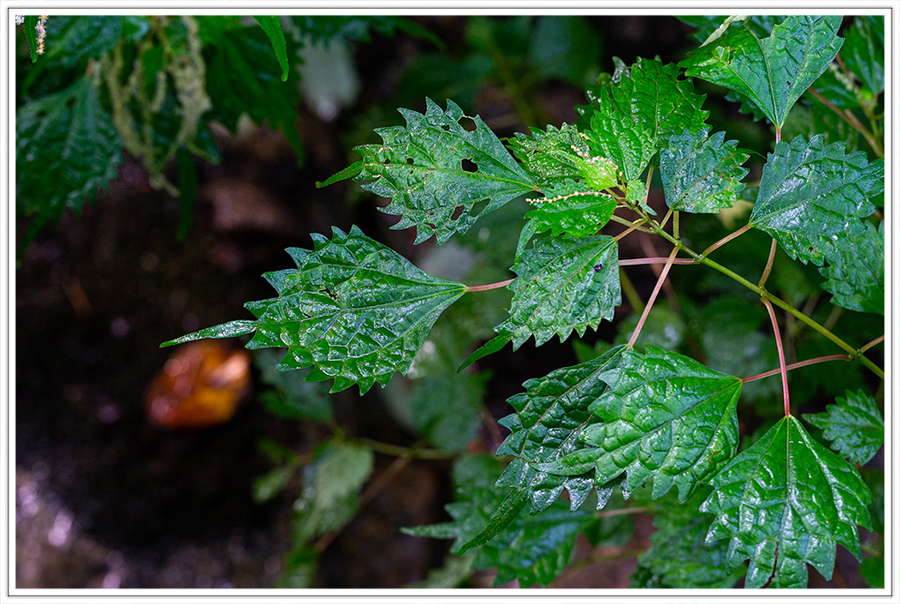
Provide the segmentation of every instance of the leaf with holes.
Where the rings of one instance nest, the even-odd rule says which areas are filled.
[[[748,223],[772,235],[792,258],[822,266],[823,261],[836,257],[837,250],[849,247],[852,238],[866,229],[860,218],[873,214],[875,208],[871,201],[884,190],[884,160],[868,162],[863,152],[844,154],[845,145],[841,142],[825,146],[822,135],[816,135],[807,142],[800,136],[789,143],[779,142],[763,169],[757,200]]]
[[[674,210],[698,213],[715,213],[724,208],[730,208],[745,186],[741,181],[750,170],[741,167],[750,155],[737,148],[737,140],[724,141],[725,132],[718,132],[709,137],[709,129],[705,128],[695,133],[686,130],[683,134],[671,137],[666,148],[662,149],[660,157],[660,174],[667,205]]]
[[[591,128],[586,134],[593,155],[606,158],[614,162],[622,172],[626,182],[631,183],[639,179],[652,158],[671,136],[682,133],[686,129],[696,130],[701,127],[709,112],[700,109],[705,97],[694,92],[692,82],[678,78],[679,70],[675,64],[663,64],[657,60],[638,59],[629,69],[617,58],[618,69],[610,82],[603,84],[598,91],[597,106],[590,120]]]
[[[884,221],[877,228],[871,223],[866,223],[866,229],[859,234],[847,238],[847,244],[838,249],[830,264],[819,270],[827,280],[821,287],[832,294],[832,303],[851,310],[884,314],[885,281],[884,276],[885,266],[884,243]]]
[[[884,421],[876,401],[860,389],[855,393],[848,391],[845,398],[837,397],[837,404],[828,405],[826,413],[804,414],[802,419],[823,430],[823,438],[832,442],[831,448],[854,464],[865,464],[873,458],[884,442]]]
[[[519,348],[529,337],[534,336],[536,345],[542,345],[556,333],[563,341],[574,329],[582,336],[588,326],[595,328],[603,320],[612,320],[615,307],[622,303],[618,267],[618,246],[616,240],[605,234],[578,239],[565,239],[554,237],[537,239],[512,269],[519,277],[509,286],[514,292],[509,318],[494,330],[503,336],[510,335],[515,349]]]
[[[382,211],[402,218],[391,228],[398,229],[416,226],[416,244],[434,236],[443,244],[454,232],[465,233],[480,215],[492,211],[517,197],[536,189],[533,178],[521,168],[500,141],[479,117],[470,118],[476,127],[473,131],[467,131],[459,121],[466,117],[455,103],[448,101],[446,112],[428,98],[425,115],[406,109],[399,110],[407,122],[407,126],[376,129],[384,141],[382,145],[362,145],[355,149],[363,155],[362,169],[353,179],[366,182],[361,187],[378,195],[393,199]]]
[[[644,354],[630,349],[622,353],[620,362],[597,377],[610,385],[589,408],[600,420],[583,430],[580,449],[537,468],[541,470],[564,475],[578,475],[590,468],[594,468],[596,481],[606,483],[626,473],[628,490],[636,489],[653,477],[652,498],[662,497],[673,485],[678,487],[680,502],[689,498],[700,482],[705,480],[734,455],[738,440],[736,406],[742,383],[739,378],[716,372],[688,357],[648,345]]]
[[[861,556],[857,524],[872,529],[867,505],[872,499],[871,493],[857,472],[843,459],[811,438],[796,418],[788,415],[767,431],[759,440],[729,463],[712,481],[713,492],[700,509],[718,514],[706,539],[710,543],[723,538],[730,538],[728,568],[736,568],[744,559],[751,559],[744,587],[802,588],[808,584],[807,563],[813,565],[826,580],[831,578],[834,565],[836,543],[841,543],[859,560]]]
[[[311,251],[294,248],[288,250],[298,268],[268,273],[264,276],[279,293],[277,298],[247,303],[246,307],[256,316],[256,321],[237,321],[196,332],[168,342],[164,346],[205,338],[227,337],[256,331],[247,348],[288,347],[288,352],[277,368],[282,370],[315,367],[307,379],[314,381],[334,378],[333,393],[357,383],[362,394],[377,382],[385,385],[395,371],[406,372],[440,313],[464,293],[465,286],[456,282],[437,278],[421,271],[397,253],[363,235],[358,228],[352,227],[348,235],[334,227],[331,242],[321,235],[313,235],[315,249]]]
[[[773,27],[771,35],[764,37],[759,30],[745,23],[732,26],[718,39],[689,53],[687,58],[679,64],[689,76],[694,76],[725,87],[747,97],[776,127],[781,128],[789,111],[797,100],[827,68],[841,48],[842,40],[836,35],[842,19],[839,15],[822,16],[798,15],[789,17],[782,23]]]

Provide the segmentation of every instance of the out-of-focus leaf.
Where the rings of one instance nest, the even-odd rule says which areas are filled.
[[[688,16],[678,16],[679,20],[697,29],[691,36],[696,41],[703,43],[730,18],[724,15],[690,15]],[[758,36],[763,37],[770,35],[774,26],[784,20],[785,16],[771,15],[740,15],[730,21],[728,27],[746,26],[752,29]]]
[[[260,350],[254,354],[255,364],[258,368],[261,382],[273,388],[260,393],[260,399],[269,411],[281,418],[297,420],[309,420],[327,423],[333,419],[331,400],[325,386],[318,382],[309,382],[304,379],[309,373],[308,368],[290,372],[278,371],[275,367],[281,355],[274,350]]]
[[[750,218],[750,224],[771,234],[792,258],[821,266],[825,259],[834,256],[836,249],[846,248],[852,238],[866,229],[860,218],[868,216],[876,209],[871,201],[884,190],[884,164],[882,160],[868,162],[862,152],[845,154],[843,142],[825,146],[821,134],[807,141],[800,136],[789,143],[782,141],[777,144],[774,153],[770,154],[763,170],[757,201]]]
[[[533,334],[537,346],[543,344],[556,333],[563,341],[574,330],[583,335],[587,327],[595,327],[603,320],[612,320],[615,307],[622,303],[618,267],[618,247],[615,239],[604,234],[574,240],[551,237],[536,240],[533,247],[527,250],[512,269],[519,277],[509,286],[514,292],[509,318],[495,329],[500,335],[512,335],[513,348],[517,349]]]
[[[685,129],[696,130],[701,127],[708,114],[701,106],[706,96],[695,94],[691,81],[678,78],[679,70],[675,64],[663,64],[657,60],[640,59],[628,69],[618,58],[618,67],[611,80],[598,89],[597,107],[590,120],[591,128],[586,134],[593,154],[612,160],[620,169],[629,185],[640,177],[652,158],[671,136],[681,134]]]
[[[268,273],[264,276],[280,294],[277,298],[247,303],[246,307],[258,318],[254,321],[238,321],[196,332],[168,342],[164,346],[200,339],[256,332],[247,347],[253,349],[287,346],[289,352],[277,367],[282,370],[316,367],[307,379],[316,381],[334,378],[333,393],[356,383],[364,394],[376,381],[385,384],[396,370],[405,374],[439,314],[465,292],[465,285],[436,278],[418,269],[397,253],[365,236],[356,226],[347,234],[334,227],[332,241],[314,233],[315,250],[311,251],[294,248],[288,250],[298,268]]]
[[[738,149],[736,140],[724,141],[725,132],[718,132],[709,137],[709,129],[705,128],[695,133],[688,131],[670,138],[666,147],[660,153],[660,175],[668,206],[674,210],[698,213],[714,213],[723,208],[729,208],[738,198],[745,185],[741,181],[750,171],[741,166],[750,156]]]
[[[680,346],[684,338],[685,326],[681,318],[669,307],[665,301],[657,301],[652,308],[643,325],[638,342],[640,346],[654,346],[674,351]],[[627,344],[639,320],[638,314],[632,314],[621,321],[618,326],[619,331],[614,340],[614,344]]]
[[[836,34],[842,20],[841,16],[822,16],[798,15],[789,17],[773,28],[770,36],[764,37],[745,23],[731,27],[718,39],[689,53],[687,58],[678,65],[686,69],[687,75],[698,77],[745,95],[764,112],[771,123],[780,128],[792,106],[828,66],[837,54],[843,41]]]
[[[657,501],[654,506],[654,525],[658,528],[650,537],[651,547],[639,557],[637,571],[633,577],[635,588],[675,588],[679,589],[698,588],[731,588],[745,571],[743,565],[733,569],[726,568],[727,542],[721,541],[711,544],[704,543],[713,517],[698,511],[699,506],[710,494],[709,487],[701,487],[690,500],[680,505],[672,493]]]
[[[318,554],[314,549],[304,546],[293,549],[286,558],[285,567],[275,584],[277,588],[305,589],[312,587],[318,567]]]
[[[733,456],[737,448],[738,427],[735,409],[741,388],[741,379],[713,371],[688,357],[650,346],[643,354],[627,348],[622,354],[620,362],[597,377],[610,385],[590,406],[589,410],[601,420],[585,428],[579,438],[583,445],[571,453],[537,467],[545,472],[577,476],[593,466],[596,482],[608,482],[626,473],[628,490],[636,489],[653,477],[652,498],[662,497],[673,485],[678,487],[680,502],[689,498],[700,482],[705,480]]]
[[[458,105],[449,100],[446,112],[428,98],[425,115],[406,109],[399,110],[407,122],[406,127],[379,128],[375,131],[383,138],[383,145],[363,145],[355,148],[363,157],[363,170],[353,179],[367,182],[361,186],[365,189],[393,201],[381,211],[402,217],[392,228],[399,229],[416,226],[416,244],[434,235],[441,244],[455,233],[468,231],[479,215],[492,211],[519,196],[534,190],[535,184],[529,175],[523,171],[499,140],[478,116],[470,118],[475,125],[474,131],[467,131],[459,121],[465,117]]]
[[[838,249],[831,263],[821,269],[822,276],[828,280],[821,287],[832,294],[832,303],[851,310],[884,314],[885,283],[884,278],[885,263],[884,248],[884,221],[877,228],[869,222],[862,233],[849,237],[847,245]]]
[[[298,500],[294,507],[297,512],[294,525],[295,542],[304,543],[326,532],[338,529],[352,517],[356,510],[360,491],[372,471],[374,458],[371,449],[357,445],[349,444],[330,443],[315,461],[303,469],[303,486]]]
[[[253,498],[256,503],[262,503],[271,500],[282,491],[296,470],[293,465],[285,465],[274,468],[266,474],[255,479],[253,487]]]
[[[869,91],[876,95],[884,91],[884,17],[880,15],[860,15],[855,17],[846,34],[846,40],[841,54],[851,71],[858,76]]]
[[[591,27],[583,15],[561,15],[542,16],[537,19],[530,36],[530,43],[528,48],[529,62],[538,72],[543,79],[556,78],[581,87],[589,80],[590,73],[595,76],[600,57],[600,40],[595,29]]]
[[[45,57],[48,62],[64,67],[86,64],[91,59],[100,60],[106,52],[112,49],[123,36],[126,17],[93,15],[89,16],[54,16],[49,23],[53,26],[52,44],[48,44]],[[137,25],[142,22],[134,20],[132,24]],[[137,16],[130,19],[143,19]]]
[[[457,587],[466,580],[473,571],[473,565],[477,553],[471,552],[462,556],[448,555],[442,567],[430,570],[425,580],[411,584],[405,587],[417,589],[427,588],[450,589]]]
[[[413,420],[422,435],[438,448],[461,451],[477,436],[477,430],[481,423],[484,387],[489,374],[473,374],[468,372],[454,373],[451,368],[447,373],[436,376],[427,376],[414,382],[414,390],[410,399]]]
[[[834,567],[836,543],[840,543],[860,559],[858,525],[872,529],[867,505],[873,498],[858,473],[844,460],[811,438],[796,418],[789,416],[782,419],[752,446],[741,453],[714,478],[711,484],[713,492],[701,507],[702,511],[718,514],[706,539],[710,543],[723,538],[729,538],[728,567],[733,569],[746,559],[751,559],[744,587],[804,588],[808,580],[807,563],[813,565],[825,579],[830,579]]]
[[[32,232],[47,222],[59,220],[66,208],[80,211],[85,198],[92,198],[117,175],[117,168],[121,161],[122,142],[111,118],[102,107],[97,92],[88,78],[82,78],[70,87],[58,93],[46,96],[25,105],[18,110],[16,118],[17,212],[18,216],[33,217]]]
[[[826,412],[817,414],[804,414],[802,419],[823,430],[823,438],[831,442],[831,448],[852,463],[863,465],[873,458],[884,442],[884,422],[875,399],[860,390],[855,393],[848,391],[845,398],[838,397],[836,404],[828,405]]]

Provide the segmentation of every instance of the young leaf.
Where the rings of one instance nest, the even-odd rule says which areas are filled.
[[[456,232],[462,233],[469,229],[479,215],[492,211],[513,199],[535,189],[535,182],[517,163],[498,139],[479,117],[471,118],[476,128],[468,132],[459,121],[466,116],[454,102],[448,101],[446,113],[429,98],[425,115],[406,109],[399,110],[407,122],[407,127],[380,128],[376,130],[385,142],[381,145],[363,145],[356,148],[363,156],[363,169],[353,180],[371,181],[362,185],[364,189],[393,200],[381,211],[403,217],[392,229],[401,229],[413,226],[417,228],[415,243],[420,243],[435,235],[440,244]],[[466,161],[474,164],[474,171],[468,171]]]
[[[754,105],[763,111],[768,119],[778,128],[782,126],[789,111],[797,100],[825,70],[837,54],[842,42],[836,34],[843,18],[837,15],[827,16],[798,15],[789,17],[782,23],[773,27],[771,35],[763,38],[758,31],[745,23],[733,26],[713,43],[694,50],[679,65],[685,68],[687,75],[697,77],[728,88],[748,97]]]
[[[652,498],[662,497],[674,484],[678,489],[680,502],[689,498],[698,485],[735,454],[738,438],[738,426],[735,408],[741,389],[741,379],[711,370],[689,357],[648,346],[644,354],[631,349],[623,352],[619,363],[598,377],[610,386],[590,406],[590,410],[600,421],[586,428],[581,438],[584,444],[580,449],[554,461],[537,467],[542,470],[565,475],[578,474],[593,466],[596,482],[608,482],[623,474],[627,475],[627,489],[634,490],[653,477]]]
[[[321,235],[314,235],[315,249],[310,251],[293,248],[288,250],[298,269],[268,273],[264,276],[280,294],[277,298],[248,303],[246,307],[257,316],[255,321],[234,322],[187,335],[164,344],[169,345],[210,337],[222,337],[256,331],[247,348],[288,347],[288,353],[279,365],[279,370],[315,367],[308,380],[335,379],[332,392],[342,390],[356,382],[363,394],[377,381],[384,385],[396,370],[405,374],[439,314],[465,292],[465,286],[424,273],[394,251],[364,236],[356,226],[347,235],[335,227],[331,242]],[[227,326],[234,326],[220,334],[213,331]]]
[[[701,487],[689,501],[680,505],[671,493],[654,504],[654,524],[658,529],[650,537],[651,547],[639,557],[637,571],[633,578],[637,588],[731,588],[744,573],[744,566],[733,569],[726,568],[727,542],[722,541],[710,544],[704,542],[713,518],[697,509],[710,492],[709,487]]]
[[[724,141],[725,132],[718,132],[710,137],[708,127],[693,134],[687,129],[683,134],[671,137],[666,148],[662,149],[660,157],[660,176],[665,194],[667,205],[674,210],[698,213],[715,213],[724,208],[729,208],[739,197],[738,193],[746,187],[741,181],[750,170],[741,167],[750,155],[738,150],[736,140]]]
[[[618,269],[618,244],[611,236],[599,235],[573,240],[554,237],[538,239],[512,269],[519,277],[509,286],[514,292],[509,318],[495,330],[502,335],[511,335],[514,351],[533,335],[537,345],[543,344],[556,333],[563,341],[574,329],[582,336],[588,326],[595,328],[602,319],[611,320],[615,309],[621,302],[621,291]]]
[[[837,397],[837,404],[828,405],[826,413],[804,414],[803,419],[824,431],[823,438],[832,442],[831,448],[852,463],[863,465],[873,458],[884,442],[884,422],[875,399],[860,390],[855,393],[848,391],[845,398]]]
[[[534,208],[524,216],[532,222],[531,232],[538,233],[550,230],[552,236],[560,236],[572,238],[581,238],[593,235],[609,221],[617,205],[616,199],[610,195],[596,191],[587,186],[570,181],[566,181],[562,184],[545,189],[545,198],[531,199]]]
[[[121,157],[122,142],[111,118],[103,108],[95,88],[89,78],[82,78],[67,89],[26,104],[18,110],[16,115],[17,213],[21,216],[34,216],[35,224],[58,220],[67,207],[79,212],[85,198],[92,198],[116,176]]]
[[[807,586],[808,576],[806,563],[813,565],[826,579],[830,579],[834,564],[836,543],[842,544],[859,560],[860,549],[857,525],[872,529],[867,505],[873,498],[859,475],[847,462],[811,438],[796,418],[789,416],[782,419],[749,448],[732,460],[712,481],[713,492],[703,504],[700,510],[718,514],[706,539],[710,543],[723,538],[730,538],[728,565],[732,569],[745,559],[751,559],[745,587],[801,588]]]
[[[509,140],[508,145],[513,154],[522,162],[524,167],[540,184],[542,189],[551,183],[580,177],[580,170],[583,160],[582,156],[588,154],[588,146],[585,138],[581,136],[575,126],[563,123],[559,128],[548,126],[546,131],[531,127],[531,136],[516,132],[514,138]]]
[[[512,455],[516,457],[507,467],[496,486],[524,487],[529,494],[532,514],[545,509],[557,499],[565,488],[568,492],[571,509],[577,509],[596,486],[598,491],[598,505],[603,508],[612,492],[612,487],[604,489],[602,482],[595,483],[590,469],[577,476],[554,475],[538,469],[539,465],[559,459],[578,449],[578,438],[586,427],[598,420],[588,409],[589,405],[607,390],[607,385],[598,376],[616,366],[625,347],[617,347],[596,358],[575,366],[556,370],[542,378],[529,380],[524,385],[527,392],[511,397],[508,402],[516,412],[501,419],[499,423],[511,432],[497,450],[497,455]]]
[[[846,248],[850,243],[849,238],[864,231],[864,226],[860,218],[868,216],[876,209],[871,201],[884,190],[884,162],[880,160],[869,163],[862,152],[845,154],[843,142],[825,146],[821,134],[811,138],[808,143],[800,136],[789,143],[782,141],[777,144],[774,153],[770,154],[763,170],[757,200],[749,221],[751,225],[772,235],[792,258],[821,266],[825,259],[835,256],[835,248]]]
[[[866,223],[866,230],[857,235],[848,237],[848,244],[838,249],[831,264],[820,269],[822,276],[828,279],[821,287],[832,294],[832,303],[851,310],[884,314],[884,300],[885,290],[884,221],[876,228],[872,223]]]
[[[706,96],[695,94],[691,81],[678,79],[679,70],[675,64],[663,64],[657,60],[639,59],[629,70],[618,60],[618,68],[611,81],[601,86],[599,90],[598,106],[590,119],[591,129],[586,133],[593,154],[613,161],[623,173],[626,182],[631,183],[639,179],[652,158],[671,136],[682,133],[685,129],[696,130],[701,127],[708,113],[700,108]]]
[[[287,54],[286,42],[279,18],[276,16],[254,16],[254,18],[259,24],[269,38],[279,64],[282,70],[281,80],[285,82],[288,78],[289,66]]]

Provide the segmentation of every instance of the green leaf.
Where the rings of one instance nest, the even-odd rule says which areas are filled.
[[[553,475],[539,467],[562,458],[579,448],[579,437],[588,426],[598,421],[588,410],[589,405],[608,390],[607,384],[598,377],[619,364],[624,347],[617,347],[596,358],[572,367],[568,367],[554,371],[542,378],[528,380],[524,385],[526,392],[513,396],[507,401],[516,412],[501,419],[499,423],[511,432],[497,450],[497,455],[512,455],[516,458],[507,467],[497,485],[524,488],[530,497],[531,513],[537,513],[548,507],[567,489],[572,511],[581,506],[594,488],[598,489],[598,506],[603,508],[612,493],[612,486],[604,487],[605,481],[595,481],[591,468],[576,476]]]
[[[110,117],[102,107],[96,90],[89,79],[83,77],[70,87],[58,93],[42,97],[19,108],[16,116],[17,212],[18,216],[32,216],[37,224],[58,220],[67,207],[79,212],[86,197],[91,199],[115,177],[121,160],[122,141]]]
[[[276,581],[274,587],[278,588],[305,589],[312,587],[317,571],[319,553],[312,548],[300,546],[291,550],[285,558],[285,567],[281,574]]]
[[[741,181],[750,171],[741,166],[750,156],[738,149],[736,140],[724,141],[725,132],[719,132],[709,137],[709,127],[692,134],[686,130],[683,134],[671,137],[666,148],[660,152],[660,176],[665,194],[667,205],[674,210],[698,213],[715,213],[724,208],[730,208],[745,186]]]
[[[359,492],[373,470],[374,458],[371,449],[353,444],[340,444],[332,442],[328,444],[316,461],[304,468],[303,487],[300,493],[300,497],[294,507],[298,510],[294,528],[295,542],[304,543],[326,532],[338,529],[346,523],[354,514],[358,505]]]
[[[857,524],[872,529],[867,505],[873,498],[859,475],[847,462],[811,438],[796,418],[789,416],[782,419],[749,448],[732,460],[712,481],[713,492],[700,509],[718,515],[706,539],[710,543],[723,538],[730,538],[728,565],[733,568],[749,557],[750,561],[745,587],[801,588],[806,587],[808,579],[806,563],[812,564],[825,579],[831,578],[835,557],[835,544],[840,543],[859,559],[860,551]]]
[[[688,357],[649,346],[644,354],[630,349],[623,352],[619,363],[598,377],[610,386],[590,406],[590,410],[600,421],[586,428],[580,438],[584,445],[578,450],[550,463],[539,466],[544,471],[566,475],[579,474],[593,466],[597,482],[608,482],[626,473],[628,490],[636,489],[653,477],[652,498],[662,497],[673,485],[678,487],[680,502],[689,498],[699,483],[705,480],[735,454],[738,438],[738,426],[735,408],[741,389],[741,379],[711,370]]]
[[[363,145],[355,148],[363,157],[363,169],[354,179],[369,181],[362,185],[364,189],[393,200],[382,211],[402,218],[392,229],[417,228],[415,243],[423,242],[433,235],[442,243],[454,233],[467,231],[479,216],[494,210],[513,199],[535,189],[535,182],[521,168],[497,138],[478,116],[470,119],[476,128],[468,132],[459,121],[465,117],[459,106],[448,100],[446,113],[430,99],[426,99],[427,109],[424,115],[408,109],[399,109],[407,123],[406,127],[381,128],[376,130],[385,142],[381,145]]]
[[[442,567],[429,570],[426,579],[406,586],[413,589],[434,588],[441,589],[450,589],[458,587],[472,574],[474,561],[476,557],[476,553],[470,553],[462,556],[448,555],[445,559]]]
[[[872,459],[884,442],[884,421],[874,398],[860,390],[855,393],[848,391],[845,398],[837,397],[837,404],[828,405],[826,412],[817,414],[804,414],[802,419],[823,430],[823,438],[832,442],[831,448],[852,463],[862,465]]]
[[[295,465],[283,465],[275,468],[266,474],[255,479],[253,487],[253,500],[257,503],[262,503],[271,500],[282,491],[296,470]]]
[[[517,132],[514,138],[509,140],[509,147],[515,156],[523,163],[524,167],[537,181],[543,188],[555,182],[579,178],[584,162],[583,158],[588,156],[589,149],[585,138],[581,136],[576,127],[569,124],[563,124],[558,128],[551,125],[544,131],[534,127],[530,128],[530,136]]]
[[[819,270],[827,280],[821,287],[833,295],[832,303],[851,310],[884,314],[884,300],[885,290],[884,221],[877,228],[871,223],[866,223],[866,229],[860,234],[848,237],[848,244],[838,249],[830,264]]]
[[[272,388],[260,393],[260,399],[269,411],[281,418],[297,420],[308,420],[320,422],[329,422],[333,420],[332,404],[326,388],[320,383],[307,382],[303,378],[309,375],[309,370],[303,369],[293,372],[278,371],[275,366],[281,356],[276,350],[262,350],[254,355],[254,363],[259,371],[260,382]]]
[[[52,44],[47,45],[46,59],[57,66],[70,67],[87,63],[91,60],[99,60],[120,41],[123,35],[126,18],[119,16],[54,16],[49,22],[52,27]],[[132,26],[143,24],[132,17],[129,22]]]
[[[235,133],[238,121],[245,112],[257,125],[267,121],[272,128],[281,130],[299,158],[303,158],[303,145],[296,127],[297,114],[296,105],[301,101],[296,86],[284,83],[283,76],[287,72],[289,82],[295,79],[293,71],[281,72],[271,60],[273,44],[262,30],[254,27],[238,27],[225,30],[216,35],[216,43],[203,46],[207,67],[207,78],[206,87],[212,102],[211,119],[219,122]],[[289,44],[288,51],[292,55],[295,51]]]
[[[855,17],[846,34],[846,40],[841,54],[850,70],[859,77],[864,86],[873,94],[878,95],[884,90],[884,17],[880,15],[860,15]]]
[[[289,72],[289,65],[285,38],[280,21],[278,16],[253,16],[269,38],[279,64],[282,70],[281,81],[287,81]]]
[[[696,94],[690,81],[678,79],[679,71],[675,64],[663,64],[657,60],[640,59],[629,69],[616,58],[618,67],[610,82],[602,85],[599,90],[598,106],[590,119],[591,129],[586,133],[592,154],[612,160],[621,170],[628,184],[639,179],[652,158],[671,136],[681,134],[685,129],[696,130],[701,127],[709,112],[700,109],[705,96]]]
[[[675,588],[680,589],[697,588],[731,588],[744,573],[743,565],[735,569],[726,569],[727,542],[705,543],[705,539],[713,518],[699,511],[699,506],[710,494],[709,487],[701,487],[689,501],[680,505],[671,493],[654,504],[654,524],[658,529],[650,536],[651,546],[638,559],[638,567],[634,578],[634,587],[647,588]]]
[[[601,42],[597,31],[584,16],[559,14],[538,17],[533,27],[528,48],[529,62],[537,71],[542,79],[559,79],[580,87],[587,83],[587,76],[593,71],[594,77],[601,54]]]
[[[36,29],[38,23],[39,17],[38,15],[24,15],[24,31],[26,38],[32,63],[36,63],[38,54],[37,55],[38,46],[37,37],[38,35]]]
[[[843,142],[825,146],[821,135],[816,135],[807,142],[800,136],[789,143],[782,141],[777,144],[774,153],[770,154],[763,170],[757,200],[749,221],[751,225],[772,235],[792,258],[821,266],[825,259],[833,257],[837,249],[846,248],[850,243],[850,238],[863,232],[865,228],[860,218],[868,216],[876,209],[871,201],[884,190],[884,162],[880,160],[869,163],[862,151],[845,155]]]
[[[572,238],[581,238],[593,235],[609,221],[617,205],[617,200],[610,195],[567,180],[564,184],[544,190],[546,198],[529,199],[534,208],[524,216],[533,222],[532,230],[536,233],[550,230],[551,235]]]
[[[596,328],[601,320],[612,320],[615,307],[622,303],[618,267],[618,246],[616,240],[606,234],[572,240],[553,237],[538,239],[512,269],[519,277],[509,286],[514,292],[509,318],[495,330],[502,335],[511,334],[514,351],[533,335],[537,346],[543,344],[556,333],[564,341],[574,329],[582,336],[588,326]]]
[[[277,298],[247,303],[246,307],[257,316],[256,321],[236,321],[214,328],[210,328],[170,341],[168,345],[209,337],[223,337],[256,331],[247,348],[288,347],[288,353],[278,366],[281,370],[314,367],[310,380],[334,379],[333,393],[356,383],[363,394],[376,382],[385,384],[395,371],[406,372],[439,314],[466,291],[464,285],[428,275],[395,252],[363,235],[356,226],[347,234],[334,227],[332,241],[319,234],[313,235],[316,248],[312,251],[293,248],[288,250],[298,268],[268,273],[264,276],[280,294]]]
[[[676,17],[681,21],[698,29],[689,36],[698,42],[705,43],[715,31],[727,23],[729,28],[741,25],[751,28],[761,37],[765,37],[771,34],[773,27],[784,20],[786,16],[770,15],[757,15],[749,16],[745,15],[726,17],[722,15],[692,15]],[[726,26],[722,33],[728,30]]]
[[[679,65],[685,68],[687,75],[697,77],[728,88],[748,97],[776,127],[781,128],[790,109],[797,100],[827,68],[841,47],[842,41],[836,34],[843,18],[837,15],[827,16],[798,15],[789,17],[782,23],[773,27],[771,36],[764,37],[756,30],[745,23],[731,28],[713,43],[694,50]]]
[[[428,376],[414,381],[414,390],[410,397],[410,403],[413,421],[420,433],[438,448],[449,450],[462,451],[477,435],[481,420],[483,405],[484,386],[490,374],[475,374],[464,372]]]

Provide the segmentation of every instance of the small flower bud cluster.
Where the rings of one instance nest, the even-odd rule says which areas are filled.
[[[46,31],[45,24],[48,17],[45,15],[41,15],[35,27],[37,31],[38,35],[37,40],[37,51],[36,51],[38,55],[43,55],[45,50],[45,45]]]
[[[24,16],[22,15],[15,15],[15,24],[18,25],[22,25],[24,22]]]

